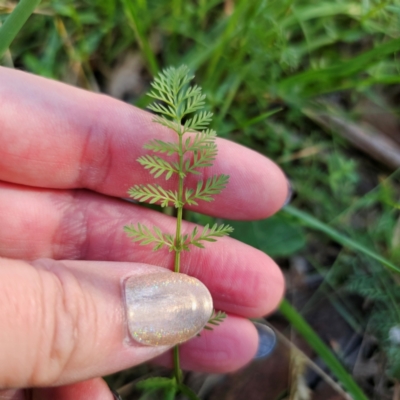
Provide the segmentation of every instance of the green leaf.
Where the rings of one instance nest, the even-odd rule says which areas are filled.
[[[144,225],[138,223],[137,226],[133,225],[125,226],[124,229],[127,234],[127,236],[131,238],[133,242],[139,242],[140,245],[144,245],[153,244],[153,251],[161,250],[164,246],[164,245],[170,248],[174,245],[173,240],[171,242],[171,235],[163,234],[159,228],[153,225],[153,231]]]
[[[286,217],[280,213],[264,220],[247,222],[239,221],[228,221],[235,230],[231,237],[257,248],[273,257],[286,256],[296,253],[304,247],[306,243],[306,238],[302,229],[296,224],[291,221],[291,219]]]
[[[216,312],[217,311],[213,310],[213,313],[209,320],[204,328],[204,329],[209,330],[213,330],[213,327],[209,326],[210,325],[218,326],[224,321],[227,316],[225,312],[220,311]]]
[[[188,83],[193,79],[193,75],[189,74],[189,69],[185,65],[178,68],[170,67],[163,71],[157,76],[152,84],[153,89],[148,95],[159,102],[152,103],[148,108],[166,118],[159,117],[155,120],[163,125],[169,127],[182,136],[180,124],[183,117],[201,109],[205,103],[204,101],[206,96],[202,93],[202,89],[198,86],[187,87]],[[211,113],[203,111],[187,121],[186,130],[204,129],[211,120]],[[167,122],[169,118],[172,122]]]
[[[146,149],[151,150],[155,152],[165,153],[169,156],[171,155],[179,152],[179,147],[177,143],[167,142],[155,139],[142,146]]]
[[[210,143],[201,150],[194,152],[193,159],[186,160],[185,165],[184,173],[186,174],[190,173],[199,175],[201,173],[195,169],[202,168],[212,166],[217,154],[217,147],[215,143]]]
[[[181,131],[181,124],[174,121],[172,121],[163,116],[160,116],[158,115],[153,118],[153,122],[155,122],[168,128],[174,131],[179,134]]]
[[[191,75],[189,75],[189,70],[187,66],[182,66],[178,68],[171,67],[164,70],[160,73],[158,75],[151,84],[153,90],[147,95],[153,98],[164,102],[168,104],[176,110],[176,102],[180,93],[181,89],[194,77]]]
[[[231,226],[224,224],[217,225],[216,223],[210,228],[208,224],[204,227],[201,233],[199,233],[198,227],[195,227],[192,232],[189,240],[184,243],[186,246],[193,245],[200,248],[204,248],[204,245],[200,242],[215,242],[216,238],[226,236],[233,232],[233,228]]]
[[[184,105],[182,107],[180,112],[179,117],[182,118],[186,115],[190,114],[200,109],[202,109],[205,104],[204,100],[206,96],[202,94],[198,94],[190,98],[188,98]]]
[[[192,205],[198,205],[197,200],[209,201],[208,202],[213,200],[212,196],[220,193],[226,186],[229,180],[229,175],[220,174],[222,175],[215,175],[207,179],[207,180],[204,184],[204,181],[199,181],[195,190],[187,188],[185,191],[185,203]]]
[[[191,118],[187,120],[186,121],[184,125],[184,130],[189,132],[190,131],[198,131],[206,129],[206,128],[210,123],[212,119],[213,113],[207,111],[203,111],[196,114]]]
[[[157,113],[159,113],[168,116],[172,118],[175,118],[176,114],[176,111],[173,106],[165,106],[159,103],[153,103],[148,106],[148,108],[151,110]]]
[[[169,180],[173,173],[178,173],[178,167],[175,163],[171,163],[157,156],[146,155],[138,158],[137,160],[140,164],[144,166],[145,169],[149,169],[151,174],[156,178],[160,177],[164,172],[166,175],[164,179]]]
[[[171,378],[157,377],[154,377],[139,381],[135,386],[139,389],[142,390],[153,390],[169,388],[178,386],[176,384],[176,383],[175,379]]]
[[[174,192],[170,190],[164,190],[161,186],[148,184],[149,185],[136,185],[128,190],[128,193],[132,198],[141,202],[145,202],[147,201],[151,204],[155,203],[160,202],[161,207],[165,207],[172,204],[176,207],[180,206],[178,199],[178,195],[176,191]]]
[[[210,129],[206,130],[198,133],[193,137],[186,138],[185,145],[185,152],[191,151],[196,152],[206,150],[211,146],[215,146],[216,132]]]
[[[186,396],[187,396],[189,400],[200,400],[198,396],[188,387],[182,383],[178,386],[180,392]]]
[[[167,387],[164,389],[164,393],[163,400],[174,400],[176,399],[176,395],[179,389],[178,385],[173,386]]]

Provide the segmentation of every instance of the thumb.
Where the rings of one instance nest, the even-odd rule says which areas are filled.
[[[85,261],[58,261],[43,259],[31,263],[0,258],[0,387],[7,388],[49,386],[57,386],[105,375],[124,369],[151,359],[175,345],[197,334],[207,322],[212,310],[211,296],[205,286],[195,279],[180,274],[176,274],[159,267],[141,264]]]

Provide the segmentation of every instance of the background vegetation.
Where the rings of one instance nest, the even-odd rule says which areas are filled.
[[[105,92],[141,107],[150,101],[144,95],[153,76],[165,66],[187,64],[194,72],[208,98],[209,107],[215,114],[213,128],[221,135],[255,149],[279,163],[292,181],[295,193],[293,203],[271,219],[254,222],[230,222],[236,229],[233,236],[268,253],[278,260],[287,277],[287,300],[270,320],[291,342],[282,336],[273,363],[281,372],[278,385],[267,386],[273,375],[264,375],[269,367],[263,362],[250,367],[235,378],[187,376],[188,380],[204,399],[343,399],[348,391],[356,399],[400,399],[400,266],[400,151],[399,100],[400,0],[394,0],[254,0],[168,0],[43,0],[13,42],[1,63],[92,90]],[[117,387],[152,370],[144,366],[109,379]],[[4,22],[16,4],[11,1],[0,0],[0,22]],[[188,217],[204,225],[210,218],[192,213]],[[253,380],[263,371],[262,385]],[[293,336],[292,327],[302,335]]]

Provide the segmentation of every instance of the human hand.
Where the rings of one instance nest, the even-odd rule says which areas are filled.
[[[138,276],[161,269],[172,269],[173,257],[167,252],[153,252],[147,247],[132,243],[121,228],[129,222],[143,222],[150,226],[155,224],[171,234],[175,226],[174,218],[120,200],[132,185],[153,182],[153,178],[137,164],[136,159],[144,153],[143,144],[151,139],[174,140],[174,134],[154,123],[150,114],[108,97],[87,92],[18,71],[0,68],[0,139],[0,209],[2,222],[0,235],[0,282],[0,387],[13,389],[3,393],[3,398],[23,399],[24,392],[13,388],[36,388],[29,393],[35,399],[113,399],[112,395],[99,377],[143,362],[165,353],[157,361],[166,364],[171,362],[167,346],[149,347],[126,339],[126,321],[120,280],[130,276]],[[262,252],[227,237],[221,239],[204,251],[193,250],[182,254],[182,272],[197,278],[207,286],[212,295],[215,308],[226,311],[229,316],[214,332],[205,332],[180,347],[181,366],[185,369],[224,373],[237,369],[249,362],[256,353],[259,339],[255,327],[247,318],[259,317],[272,311],[280,301],[284,286],[282,274],[274,262]],[[211,203],[199,204],[195,211],[223,218],[251,220],[265,218],[281,208],[288,194],[286,178],[276,165],[261,155],[226,140],[218,139],[219,156],[212,167],[206,171],[211,174],[228,173],[231,177],[227,189]],[[184,229],[190,230],[191,224],[186,222]]]

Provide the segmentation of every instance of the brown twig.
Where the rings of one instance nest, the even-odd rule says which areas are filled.
[[[324,127],[338,134],[345,139],[355,147],[366,153],[376,160],[392,169],[396,169],[400,168],[400,146],[395,142],[370,126],[364,123],[359,125],[342,117],[331,114],[325,111],[318,111],[310,109],[304,109],[302,112],[315,122]]]

